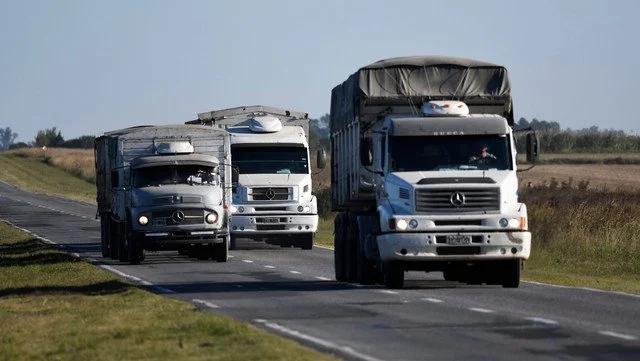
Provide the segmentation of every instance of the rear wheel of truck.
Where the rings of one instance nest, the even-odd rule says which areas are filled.
[[[394,262],[386,262],[382,264],[382,271],[384,279],[384,286],[389,289],[399,289],[403,288],[404,278],[404,271],[402,267],[398,264]]]
[[[501,266],[502,276],[501,283],[504,288],[518,288],[520,281],[522,266],[522,259],[513,259],[511,260],[503,261],[502,268]]]
[[[218,262],[227,262],[228,260],[229,249],[230,243],[230,236],[225,237],[225,238],[223,243],[217,243],[213,244],[213,259]]]
[[[347,280],[345,263],[346,263],[345,255],[344,228],[344,214],[338,214],[334,220],[334,265],[335,275],[336,281],[341,282],[346,282]]]
[[[345,252],[347,281],[350,283],[358,283],[358,243],[357,214],[354,212],[349,212],[345,218],[346,222],[346,238],[344,242],[346,246]]]
[[[310,233],[306,234],[302,234],[297,242],[299,247],[304,250],[311,250],[313,247],[313,243],[314,235],[313,233]]]

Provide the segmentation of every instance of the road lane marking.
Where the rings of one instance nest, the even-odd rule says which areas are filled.
[[[241,261],[244,261],[242,262],[249,263],[254,263],[252,262],[254,261],[245,259]]]
[[[568,286],[552,284],[532,281],[522,281],[526,283],[542,286],[567,289],[575,289],[595,292],[602,293],[616,294],[621,295],[628,296],[636,298],[640,298],[640,295],[636,294],[632,294],[624,292],[618,291],[614,291],[604,290],[587,287],[582,287]]]
[[[633,341],[638,339],[635,336],[624,334],[619,333],[611,331],[599,331],[599,334],[607,336],[615,337],[616,338],[623,339],[629,341]]]
[[[360,360],[367,361],[381,361],[380,359],[358,352],[347,346],[342,346],[330,341],[306,334],[296,330],[262,319],[254,319],[253,321],[268,328],[279,332],[295,339],[301,340],[312,343],[318,346],[341,353]]]
[[[390,290],[379,290],[380,293],[391,294],[391,295],[395,295],[399,294],[399,292]]]
[[[494,313],[495,311],[489,309],[479,308],[470,308],[468,309],[475,312],[484,313]]]
[[[205,300],[197,299],[192,299],[192,302],[203,305],[209,308],[213,308],[215,309],[220,308],[219,306],[213,303],[209,302]]]
[[[277,267],[269,265],[265,265],[264,267],[270,269],[274,269]]]
[[[324,281],[331,281],[331,279],[326,277],[317,276],[316,278],[315,276],[316,279]]]
[[[288,271],[293,274],[301,274],[301,272],[293,270]]]
[[[439,299],[433,298],[423,298],[420,300],[422,300],[433,303],[442,303],[443,301]]]
[[[535,323],[539,323],[547,325],[557,325],[559,324],[557,321],[543,318],[537,317],[527,317],[526,320],[531,321]]]

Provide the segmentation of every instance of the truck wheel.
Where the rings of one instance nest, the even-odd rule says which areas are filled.
[[[230,240],[229,249],[232,250],[236,250],[237,244],[237,237],[232,235],[230,236]]]
[[[343,236],[344,234],[344,214],[338,214],[334,220],[334,265],[335,275],[336,281],[341,282],[346,282],[347,280],[345,262],[345,244]]]
[[[114,260],[119,258],[118,255],[119,255],[118,246],[118,236],[117,234],[118,226],[117,222],[112,221],[114,220],[109,219],[109,257]]]
[[[128,262],[128,253],[126,247],[126,224],[123,222],[119,222],[117,227],[118,227],[117,235],[118,253],[118,260],[121,262]]]
[[[215,261],[220,262],[226,262],[228,261],[228,257],[230,242],[230,236],[226,236],[223,243],[217,243],[213,245],[213,257]]]
[[[376,279],[374,263],[369,260],[366,255],[365,251],[361,245],[365,244],[360,240],[366,236],[362,234],[358,226],[356,224],[357,231],[356,236],[357,260],[357,264],[358,282],[362,285],[370,285],[375,283]]]
[[[503,262],[502,268],[502,281],[501,283],[504,288],[518,288],[519,286],[522,267],[522,259],[511,259]]]
[[[143,250],[140,246],[137,238],[130,233],[128,233],[125,239],[126,246],[125,247],[127,251],[128,260],[130,264],[135,265],[140,264],[143,258]]]
[[[345,252],[346,256],[346,267],[347,281],[350,283],[354,283],[358,282],[358,243],[357,220],[355,212],[351,212],[345,217],[346,223],[346,236],[345,242],[346,248]]]
[[[399,289],[403,288],[404,278],[404,271],[400,265],[396,263],[392,262],[383,262],[383,268],[384,286],[389,289]]]
[[[110,256],[109,243],[109,219],[105,216],[101,216],[101,251],[102,257],[107,258],[111,257]]]
[[[314,234],[312,233],[307,233],[309,234],[305,234],[301,235],[301,240],[298,241],[298,244],[301,249],[306,250],[310,250],[313,248],[313,244]]]

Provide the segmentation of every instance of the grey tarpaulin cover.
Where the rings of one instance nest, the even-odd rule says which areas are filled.
[[[500,109],[499,114],[505,116],[513,125],[513,117],[510,90],[510,84],[506,68],[502,66],[470,59],[439,56],[409,56],[382,60],[361,68],[345,81],[332,90],[331,109],[331,117],[349,118],[365,112],[364,107],[397,105],[402,106],[414,106],[419,109],[425,101],[448,99],[466,101],[473,113],[474,107],[493,107],[493,109]]]

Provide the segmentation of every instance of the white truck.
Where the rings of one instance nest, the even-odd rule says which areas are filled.
[[[231,249],[236,249],[236,238],[246,238],[287,247],[299,247],[303,249],[312,249],[314,237],[318,224],[317,199],[312,193],[312,182],[308,141],[309,114],[272,107],[256,105],[217,110],[198,114],[198,119],[186,124],[203,124],[226,129],[230,135],[232,159],[233,166],[239,171],[238,183],[234,188],[232,198]],[[324,167],[323,153],[318,159],[318,167]]]
[[[332,90],[331,107],[331,170],[332,210],[340,212],[335,219],[335,276],[337,280],[367,284],[381,282],[388,288],[402,288],[406,271],[442,271],[446,280],[480,284],[498,284],[504,287],[518,287],[523,261],[529,257],[531,244],[526,205],[519,201],[512,101],[507,70],[501,66],[469,59],[447,57],[417,56],[386,59],[361,68]],[[530,133],[527,138],[528,159],[535,157],[536,137]]]
[[[232,179],[229,136],[225,131],[204,126],[178,125],[161,126],[141,126],[108,132],[95,140],[95,160],[98,210],[97,215],[101,221],[101,243],[103,256],[138,265],[144,258],[144,250],[188,250],[199,259],[212,258],[219,262],[227,262],[230,239],[229,227]]]

